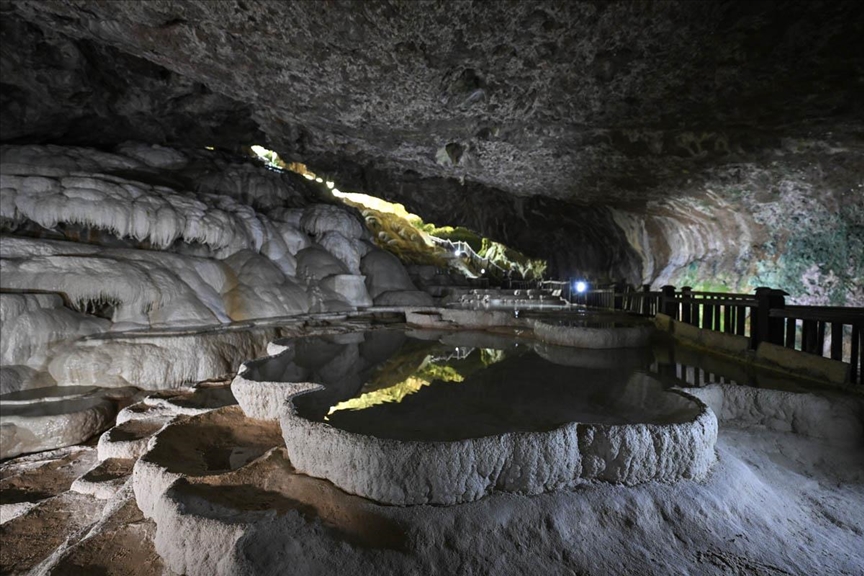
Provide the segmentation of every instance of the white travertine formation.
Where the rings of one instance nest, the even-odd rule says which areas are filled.
[[[103,461],[111,458],[120,459],[137,459],[146,452],[150,437],[164,427],[171,420],[170,416],[157,417],[128,420],[115,426],[102,434],[99,439],[97,446],[98,460]]]
[[[275,328],[237,330],[179,333],[128,335],[101,339],[96,338],[72,342],[57,352],[49,364],[49,371],[58,383],[98,384],[104,386],[121,386],[134,385],[140,388],[154,390],[176,388],[182,385],[233,373],[245,358],[261,356],[268,342],[279,334]]]
[[[0,395],[28,389],[50,387],[58,384],[48,372],[34,369],[28,366],[16,365],[4,365],[0,367]]]
[[[372,300],[369,295],[365,284],[363,276],[340,274],[335,274],[322,279],[319,283],[320,287],[323,289],[339,295],[344,301],[352,306],[359,307],[367,307],[372,305]]]
[[[118,154],[134,159],[152,168],[156,168],[170,170],[178,169],[187,165],[189,160],[184,154],[176,150],[155,144],[150,145],[134,142],[128,142],[118,146],[116,150]]]
[[[699,406],[695,419],[684,423],[607,425],[571,423],[547,432],[522,432],[448,442],[399,441],[352,433],[337,429],[324,422],[308,420],[296,414],[290,403],[294,396],[324,390],[323,386],[307,382],[275,382],[254,380],[261,360],[251,364],[245,364],[232,383],[232,388],[246,416],[259,419],[279,419],[289,459],[298,471],[329,480],[346,491],[380,502],[399,505],[434,504],[452,504],[474,501],[495,490],[533,494],[570,487],[588,480],[599,480],[628,485],[654,480],[671,482],[684,478],[703,479],[714,462],[717,422],[713,412],[699,400],[682,393],[680,403]]]
[[[134,463],[133,459],[110,458],[112,459],[103,459],[92,469],[75,480],[70,487],[70,491],[82,494],[88,494],[100,500],[107,500],[113,497],[126,484]]]
[[[348,269],[340,260],[319,246],[313,245],[298,252],[297,257],[297,274],[300,279],[310,283],[316,283],[329,276],[340,274],[348,274]]]
[[[247,417],[262,420],[278,421],[286,411],[290,410],[289,397],[305,390],[312,391],[321,389],[320,385],[315,383],[261,382],[249,380],[238,374],[232,382],[231,390],[239,405]]]
[[[519,318],[512,311],[498,310],[480,310],[449,308],[440,308],[433,310],[412,310],[406,311],[406,321],[409,325],[426,328],[441,329],[447,328],[478,329],[483,329],[495,327],[527,327],[527,321]]]
[[[56,387],[30,390],[4,395],[0,400],[0,460],[21,454],[53,449],[80,443],[111,426],[118,411],[118,404],[132,396],[135,392],[129,389],[106,390],[89,387]]]
[[[21,294],[1,293],[0,298],[0,356],[0,365],[30,365],[32,358],[54,343],[63,341],[73,337],[84,336],[105,331],[111,323],[104,319],[87,316],[64,307],[62,299],[56,294]],[[40,358],[33,358],[34,368],[39,368],[41,364]]]
[[[416,289],[405,269],[397,257],[390,253],[373,247],[362,259],[360,266],[361,273],[365,275],[366,283],[370,296],[374,299],[386,292],[395,291],[412,291]]]
[[[151,439],[148,450],[135,464],[133,472],[133,484],[138,506],[147,517],[153,517],[164,494],[172,483],[184,477],[195,477],[221,473],[241,466],[277,446],[280,441],[278,426],[271,422],[245,420],[242,411],[237,406],[229,406],[194,416],[180,416]]]
[[[738,425],[793,433],[818,439],[859,444],[864,440],[864,402],[861,398],[829,391],[822,393],[804,393],[729,384],[712,384],[699,388],[687,388],[688,393],[699,398],[711,407],[721,422],[733,422]]]
[[[633,348],[647,345],[655,331],[654,327],[650,325],[625,326],[609,328],[570,326],[553,324],[539,320],[533,320],[532,324],[535,336],[542,341],[553,344],[581,348],[603,349],[618,348]]]
[[[618,484],[633,485],[650,480],[670,482],[685,478],[700,479],[705,477],[713,463],[717,429],[716,417],[703,405],[703,409],[694,422],[681,424],[591,425],[573,423],[545,433],[514,433],[455,442],[403,442],[353,434],[285,412],[280,420],[289,457],[298,471],[329,480],[346,491],[389,504],[404,505],[427,504],[451,504],[474,501],[495,490],[533,494],[574,486],[586,480],[602,480]]]
[[[216,156],[204,160],[193,152],[131,142],[119,146],[114,154],[76,147],[3,145],[0,149],[0,218],[6,231],[28,230],[24,235],[4,235],[0,247],[0,311],[2,330],[0,341],[0,393],[53,384],[95,383],[112,386],[140,382],[127,379],[142,376],[146,388],[170,386],[213,375],[214,364],[222,363],[226,353],[203,350],[203,370],[192,370],[181,357],[197,354],[191,348],[142,350],[148,361],[134,360],[126,346],[110,341],[113,356],[74,341],[98,333],[150,328],[198,328],[234,322],[371,306],[374,302],[359,272],[361,258],[372,249],[363,226],[351,209],[335,205],[311,204],[289,176],[246,164],[231,164]],[[391,294],[379,303],[403,305],[429,301],[418,294]],[[392,256],[386,273],[408,278],[399,260]],[[392,288],[414,290],[400,280]],[[190,181],[196,182],[194,191],[182,189]],[[389,281],[378,273],[378,285]],[[237,368],[232,355],[230,370]]]
[[[346,209],[335,205],[317,204],[305,209],[300,222],[300,228],[309,234],[319,238],[329,232],[338,232],[348,239],[358,239],[364,236],[364,227],[354,215]]]
[[[361,275],[360,268],[361,255],[358,251],[356,245],[356,239],[350,239],[338,231],[329,231],[320,235],[317,239],[317,243],[344,264],[350,273],[354,275]]]

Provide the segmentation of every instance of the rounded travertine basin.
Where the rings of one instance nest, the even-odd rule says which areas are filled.
[[[531,321],[536,338],[547,343],[570,347],[596,349],[631,348],[646,346],[655,332],[653,325],[642,323],[635,323],[631,325],[595,326],[585,323],[554,323],[535,319]]]
[[[316,406],[316,395],[329,393],[326,386],[309,381],[277,382],[263,377],[273,374],[272,357],[245,363],[232,384],[232,391],[248,417],[279,420],[288,456],[297,471],[328,480],[344,490],[383,503],[399,505],[452,504],[474,501],[495,490],[534,494],[571,487],[590,480],[632,485],[652,480],[667,482],[704,478],[715,460],[714,449],[718,425],[714,413],[700,400],[681,391],[666,392],[652,376],[641,373],[630,374],[627,389],[631,395],[662,395],[668,414],[659,413],[639,423],[630,416],[594,422],[569,421],[555,426],[474,436],[466,429],[464,437],[450,435],[447,440],[425,440],[399,432],[389,437],[337,428],[329,423],[304,414],[304,405]]]
[[[454,504],[476,500],[494,490],[533,494],[571,487],[585,481],[598,480],[628,485],[654,480],[669,482],[687,478],[700,479],[707,473],[714,461],[717,424],[713,413],[704,404],[692,422],[669,424],[632,424],[614,425],[571,423],[549,431],[506,433],[494,436],[446,442],[402,441],[352,433],[300,417],[292,409],[282,415],[281,424],[288,455],[296,469],[310,475],[327,479],[347,491],[387,504]]]

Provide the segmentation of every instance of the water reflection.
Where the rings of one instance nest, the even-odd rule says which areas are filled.
[[[739,381],[739,374],[730,374],[726,365],[695,356],[691,358],[667,342],[644,348],[613,350],[583,350],[557,346],[485,332],[437,332],[426,330],[406,331],[389,329],[335,336],[307,338],[283,342],[288,348],[282,355],[256,363],[250,377],[261,380],[318,382],[324,385],[323,391],[306,394],[293,400],[299,415],[312,420],[325,421],[336,428],[387,438],[433,440],[450,440],[509,432],[546,430],[574,421],[600,423],[677,422],[693,418],[696,406],[678,394],[667,392],[671,387]]]

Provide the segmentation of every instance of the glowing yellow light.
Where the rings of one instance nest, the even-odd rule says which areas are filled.
[[[427,356],[421,364],[420,371],[427,367],[434,369],[429,374],[410,376],[404,380],[389,387],[367,392],[331,407],[327,416],[341,410],[360,410],[384,403],[399,403],[406,397],[417,392],[422,388],[429,385],[434,381],[451,382],[464,382],[464,377],[453,368],[430,365],[431,356]]]
[[[323,181],[323,179],[319,177],[315,178],[315,180],[317,183],[322,183]]]
[[[340,197],[344,196],[344,192],[343,194],[339,189],[335,188],[334,187],[332,191],[335,196],[339,196]]]
[[[327,181],[325,184],[329,189],[333,189],[335,184],[331,181]]]
[[[262,157],[266,156],[270,151],[258,145],[254,145],[250,147],[252,150],[257,156]]]
[[[214,149],[214,147],[208,146],[206,146],[205,149],[211,151],[215,150]]]
[[[304,176],[303,177],[309,180],[314,180],[315,178],[312,174],[306,173],[302,175]]]

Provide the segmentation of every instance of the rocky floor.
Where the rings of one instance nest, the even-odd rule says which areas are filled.
[[[497,494],[460,506],[386,507],[343,492],[327,482],[296,473],[279,445],[279,434],[266,423],[245,418],[237,408],[214,401],[215,387],[211,384],[171,401],[162,395],[125,412],[126,424],[164,417],[170,407],[204,415],[222,430],[217,449],[202,448],[201,438],[169,443],[160,435],[161,448],[146,458],[186,472],[160,496],[157,489],[145,499],[150,520],[139,510],[144,482],[132,474],[135,452],[107,451],[108,440],[8,460],[0,465],[0,574],[266,574],[275,573],[408,574],[529,574],[542,568],[548,574],[861,574],[863,570],[864,458],[860,443],[722,422],[717,447],[718,463],[704,482],[649,483],[630,488],[596,482],[573,490],[534,496]],[[162,427],[138,426],[135,440]],[[114,431],[113,441],[128,442],[129,435]],[[160,408],[148,416],[147,403]]]

